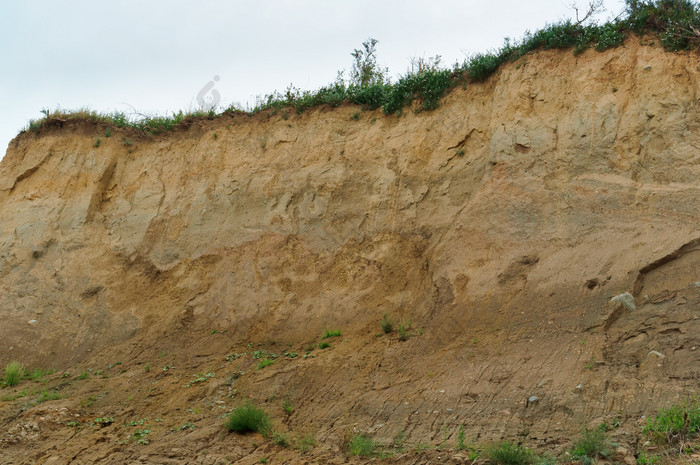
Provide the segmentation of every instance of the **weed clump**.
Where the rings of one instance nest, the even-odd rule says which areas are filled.
[[[325,339],[333,337],[339,337],[343,334],[342,333],[340,329],[336,330],[330,330],[326,329],[323,334],[322,339]]]
[[[528,465],[533,463],[535,458],[531,451],[523,446],[514,444],[506,441],[494,444],[486,448],[485,453],[488,459],[498,465]]]
[[[16,386],[23,377],[25,373],[25,369],[24,365],[16,361],[12,361],[6,365],[4,369],[5,375],[4,384],[7,386]]]
[[[352,437],[348,443],[348,451],[350,455],[357,456],[366,457],[370,457],[374,456],[377,448],[377,445],[374,440],[364,435],[359,434]]]
[[[592,461],[599,458],[608,458],[611,453],[611,448],[603,430],[601,429],[591,430],[585,429],[583,435],[575,444],[571,454],[575,458],[580,460],[583,459],[588,462]]]
[[[380,323],[381,328],[384,333],[387,334],[391,333],[393,330],[393,322],[389,316],[385,313]]]
[[[680,451],[683,451],[688,441],[700,435],[700,396],[683,401],[684,402],[660,409],[654,418],[649,418],[643,430],[644,433],[649,435],[659,443],[664,443],[671,447],[676,448]]]
[[[238,408],[231,412],[225,422],[225,427],[230,430],[238,433],[257,432],[267,436],[271,429],[271,421],[267,413],[262,409],[251,404],[247,404]]]

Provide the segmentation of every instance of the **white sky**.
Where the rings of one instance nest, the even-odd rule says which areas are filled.
[[[196,109],[196,94],[215,76],[221,76],[215,85],[224,106],[253,104],[256,96],[284,89],[291,83],[303,89],[314,89],[334,81],[338,70],[351,68],[351,52],[370,36],[378,40],[378,63],[389,68],[393,78],[407,71],[411,57],[442,55],[444,63],[462,62],[468,55],[500,47],[505,37],[520,39],[527,29],[533,31],[561,19],[573,17],[572,0],[460,0],[295,0],[224,1],[140,0],[105,1],[93,0],[0,0],[0,158],[11,139],[33,118],[41,118],[41,108],[75,109],[85,107],[104,112],[119,111],[162,114],[183,109]],[[597,18],[602,21],[623,11],[624,0],[605,0],[606,11]],[[588,1],[578,0],[579,7],[583,10]]]

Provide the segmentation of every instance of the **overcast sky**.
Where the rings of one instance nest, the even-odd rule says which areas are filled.
[[[291,83],[303,89],[313,89],[333,81],[338,70],[351,69],[351,52],[370,36],[378,40],[378,62],[389,69],[393,78],[407,71],[412,57],[441,55],[446,64],[462,61],[471,54],[499,47],[505,37],[520,39],[527,29],[533,31],[549,23],[575,16],[569,0],[386,0],[333,1],[329,0],[188,1],[172,0],[127,0],[106,2],[97,0],[0,0],[0,157],[10,141],[32,118],[41,118],[40,109],[74,109],[85,107],[103,112],[161,113],[197,108],[196,94],[212,80],[223,104],[253,105],[256,96],[284,89]],[[606,11],[598,17],[602,21],[623,11],[624,0],[605,0]],[[582,10],[588,2],[577,0]]]

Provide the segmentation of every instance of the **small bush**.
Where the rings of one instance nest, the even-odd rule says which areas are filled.
[[[510,442],[501,442],[486,448],[485,453],[487,458],[493,462],[500,465],[528,465],[534,463],[534,458],[532,452],[523,446],[514,444]]]
[[[380,325],[384,333],[387,334],[391,333],[393,330],[393,322],[389,316],[385,313],[382,320],[381,319]]]
[[[5,373],[5,384],[8,386],[16,386],[23,377],[25,373],[25,367],[21,363],[16,361],[12,361],[6,365],[4,369]]]
[[[225,423],[225,427],[230,430],[238,433],[257,432],[267,436],[271,428],[271,422],[267,413],[262,409],[250,404],[246,404],[230,413]]]
[[[348,444],[348,451],[352,456],[372,457],[375,453],[377,446],[375,442],[370,438],[363,435],[359,434],[352,437]]]
[[[610,457],[611,449],[604,432],[600,429],[594,430],[589,430],[585,429],[583,435],[575,444],[571,453],[573,457],[580,459],[586,457],[591,459],[604,458]]]
[[[319,349],[325,349],[331,346],[330,345],[328,342],[327,342],[323,342],[319,343]]]

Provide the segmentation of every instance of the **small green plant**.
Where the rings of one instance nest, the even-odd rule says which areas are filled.
[[[330,345],[328,342],[322,342],[318,344],[320,350],[321,349],[325,349],[331,346]]]
[[[115,422],[113,417],[100,417],[93,420],[92,425],[97,425],[103,427],[108,426]]]
[[[267,413],[262,409],[251,404],[246,404],[236,409],[230,413],[225,423],[225,427],[230,430],[238,433],[257,432],[267,436],[271,428],[271,422]]]
[[[88,371],[84,371],[78,375],[76,379],[79,380],[84,380],[88,378],[89,377],[89,373]]]
[[[97,148],[98,147],[101,145],[101,139],[98,137],[94,139],[93,147]]]
[[[342,334],[340,329],[336,330],[330,330],[326,329],[323,334],[322,339],[325,339],[333,337],[340,337]]]
[[[414,445],[414,452],[418,454],[420,454],[429,449],[430,449],[430,445],[422,442],[419,442]]]
[[[109,138],[111,135],[111,129],[108,127],[107,127],[104,132],[104,134],[105,138]]]
[[[144,372],[148,373],[149,371],[150,373],[150,364],[146,364],[144,367]]]
[[[400,341],[406,341],[409,337],[408,329],[409,331],[410,327],[410,324],[400,323],[397,329],[398,335],[398,337]]]
[[[13,386],[17,385],[24,375],[25,371],[24,365],[16,361],[12,361],[6,365],[4,369],[5,375],[4,382],[6,386]]]
[[[189,387],[189,385],[194,384],[205,382],[212,378],[213,378],[217,375],[216,374],[212,372],[208,372],[210,373],[203,374],[199,373],[195,375],[195,378],[191,381],[184,387]]]
[[[465,150],[462,148],[460,148],[456,153],[457,156],[462,157],[465,155]]]
[[[297,440],[296,448],[303,454],[309,452],[312,448],[316,446],[316,441],[314,437],[310,435],[307,435]]]
[[[13,401],[19,398],[26,397],[28,392],[24,391],[19,391],[18,393],[14,394],[7,394],[1,397],[0,400],[5,401]]]
[[[132,141],[131,140],[124,137],[122,139],[122,144],[127,147],[132,145]]]
[[[393,330],[393,322],[389,316],[385,313],[380,323],[381,328],[384,333],[387,334],[391,333]]]
[[[488,459],[498,465],[528,465],[533,463],[534,459],[532,452],[523,446],[504,441],[490,446],[485,449],[485,454]]]
[[[54,373],[55,370],[48,369],[44,370],[36,368],[30,372],[28,370],[25,374],[25,377],[36,382],[40,382],[45,383],[44,376]]]
[[[456,450],[460,451],[465,449],[466,447],[466,441],[465,443],[466,436],[465,432],[464,427],[465,426],[461,425],[460,426],[457,437]]]
[[[88,398],[84,399],[80,402],[81,407],[92,407],[97,401],[97,397],[95,396],[89,396]]]
[[[294,411],[294,409],[291,401],[289,397],[287,395],[284,400],[282,404],[283,409],[287,416],[291,415]]]
[[[588,458],[592,460],[599,458],[608,458],[611,452],[611,448],[605,435],[605,432],[600,429],[592,430],[585,429],[583,435],[575,444],[571,454],[574,458],[579,459]]]
[[[273,443],[283,447],[287,447],[289,446],[289,442],[288,438],[284,435],[280,433],[274,433],[272,439]]]
[[[355,456],[370,457],[374,456],[377,448],[375,441],[370,438],[366,436],[361,434],[357,434],[351,438],[348,444],[348,451],[351,455]]]
[[[42,391],[40,395],[35,401],[38,405],[38,403],[42,403],[47,401],[56,400],[60,398],[60,395],[56,392]]]
[[[406,438],[405,433],[402,429],[394,436],[393,440],[393,444],[395,449],[400,452],[404,449],[403,448]]]
[[[275,361],[273,359],[269,358],[264,358],[258,362],[257,367],[258,370],[262,369],[275,363]]]
[[[357,112],[352,115],[351,119],[357,121],[359,120],[360,113],[358,112]]]
[[[643,430],[644,433],[650,435],[659,443],[665,443],[672,447],[677,447],[679,451],[682,451],[689,440],[700,435],[700,396],[697,396],[666,408],[660,409],[654,418],[649,418]]]
[[[136,429],[128,436],[127,441],[130,442],[135,442],[139,445],[146,445],[150,443],[150,440],[146,436],[151,432],[147,427],[143,429]]]
[[[661,460],[661,458],[657,455],[651,455],[651,456],[644,452],[641,452],[637,458],[637,465],[652,465],[659,464]]]
[[[33,132],[37,132],[41,129],[43,122],[42,120],[37,120],[31,119],[28,124],[28,130]]]

